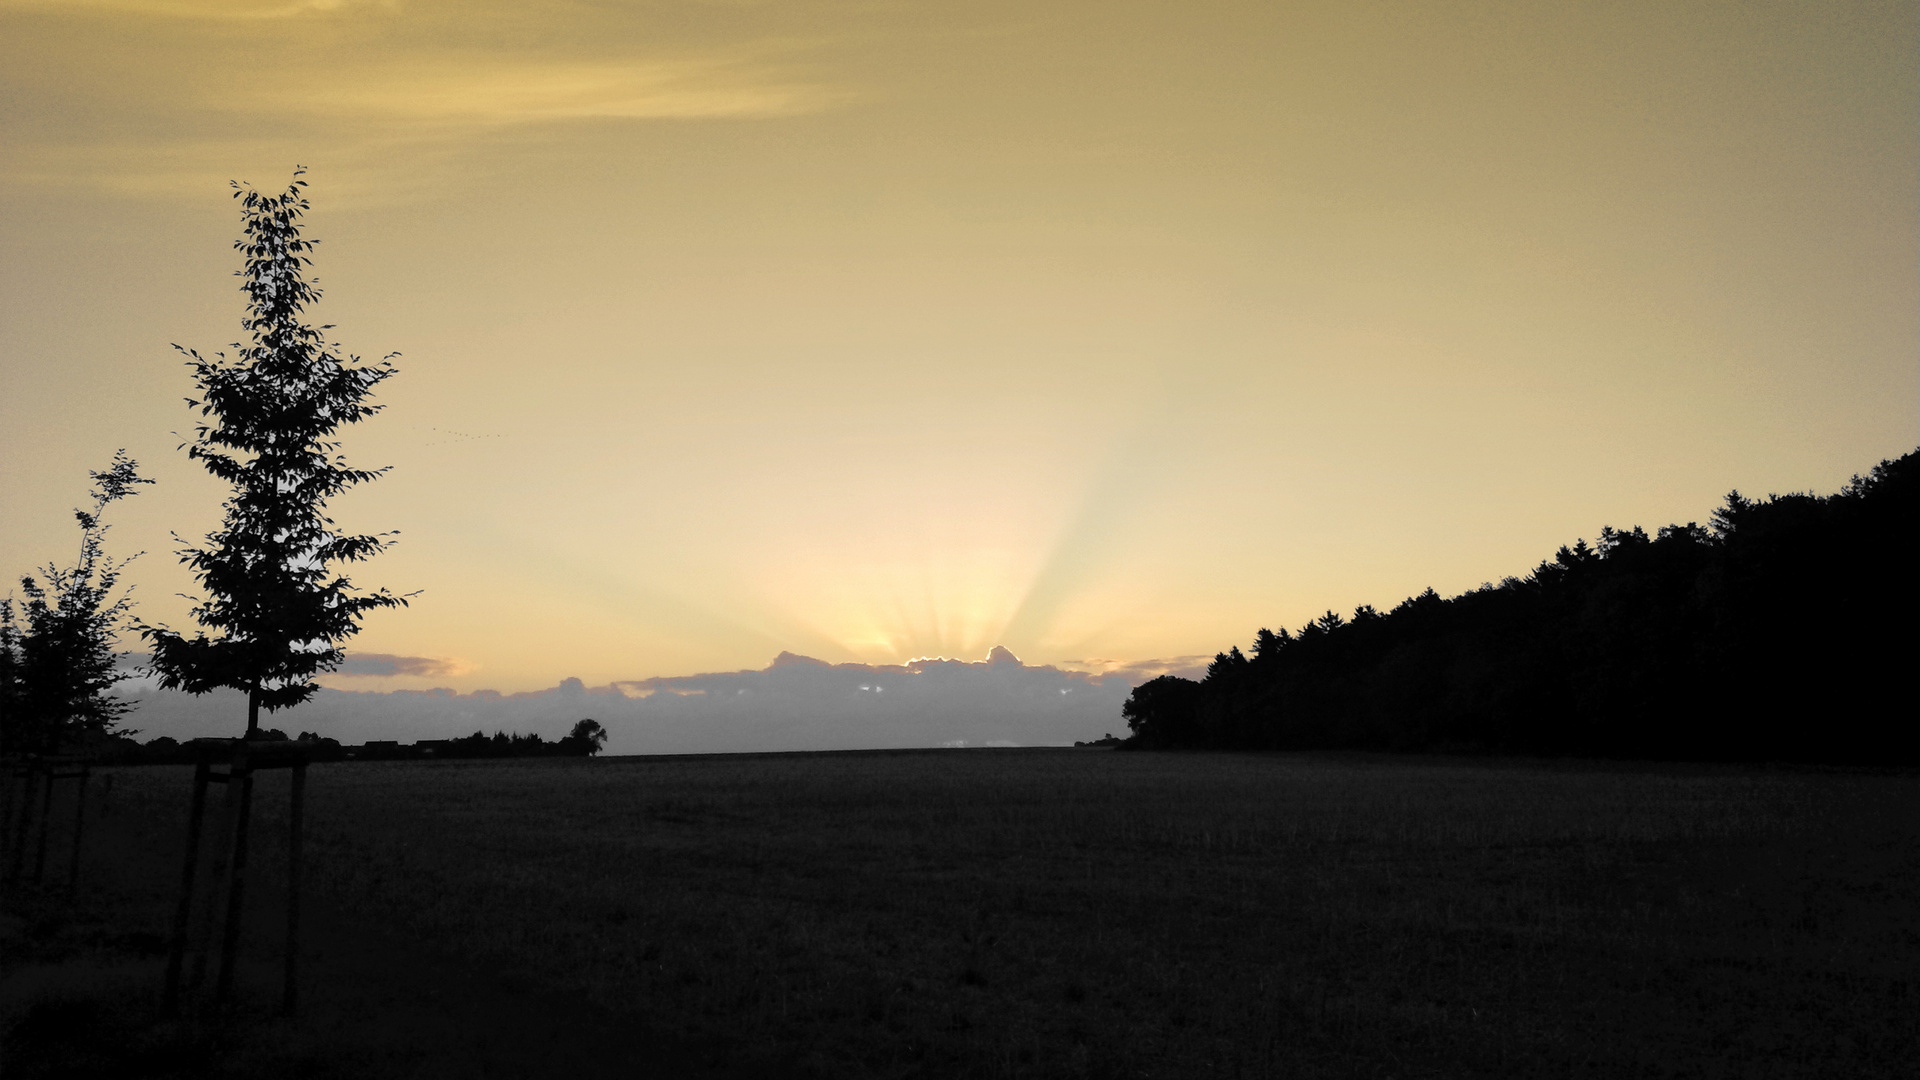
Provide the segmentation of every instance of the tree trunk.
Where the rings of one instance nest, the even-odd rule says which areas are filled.
[[[249,689],[248,700],[248,719],[246,732],[244,738],[248,740],[256,739],[259,734],[258,718],[259,714],[259,691],[257,686]]]

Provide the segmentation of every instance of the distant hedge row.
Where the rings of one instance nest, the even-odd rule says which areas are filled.
[[[1597,544],[1563,547],[1529,574],[1448,599],[1430,589],[1385,613],[1362,605],[1349,620],[1331,612],[1295,632],[1259,630],[1249,656],[1235,648],[1218,656],[1201,682],[1165,676],[1137,687],[1124,709],[1131,748],[1344,749],[1542,753],[1659,758],[1920,764],[1911,676],[1920,647],[1914,621],[1920,594],[1920,450],[1879,465],[1832,496],[1798,494],[1751,500],[1734,491],[1706,528],[1692,523],[1646,531],[1603,529]]]
[[[293,740],[277,729],[264,729],[259,736],[262,741],[294,741],[306,746],[313,761],[360,760],[395,760],[588,756],[598,753],[607,737],[603,727],[592,719],[577,721],[569,734],[549,741],[536,734],[476,733],[459,739],[422,740],[411,743],[378,740],[356,745],[344,745],[336,740],[305,731]],[[197,759],[194,745],[163,736],[141,743],[126,737],[111,738],[86,747],[87,756],[100,763],[125,764],[191,763]]]

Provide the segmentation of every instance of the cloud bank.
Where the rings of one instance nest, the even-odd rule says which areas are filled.
[[[598,720],[610,732],[609,754],[738,752],[1007,745],[1065,745],[1125,729],[1119,710],[1138,678],[1126,671],[1100,673],[1026,664],[998,645],[983,662],[928,658],[901,665],[835,664],[783,652],[765,669],[624,681],[593,688],[572,677],[546,690],[512,694],[483,690],[463,695],[450,690],[373,692],[323,688],[311,701],[262,721],[294,735],[305,729],[352,744],[373,739],[419,740],[507,730],[558,736],[583,717]],[[134,680],[121,691],[137,704],[125,721],[145,738],[236,735],[244,725],[244,699],[230,691],[197,697]],[[377,666],[424,659],[381,655],[360,660]]]

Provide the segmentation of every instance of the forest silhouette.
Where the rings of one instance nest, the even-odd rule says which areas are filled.
[[[1446,599],[1429,589],[1384,613],[1364,604],[1349,619],[1331,611],[1295,632],[1259,630],[1249,656],[1236,647],[1217,656],[1200,682],[1167,675],[1137,686],[1124,708],[1132,749],[1354,750],[1510,753],[1675,759],[1920,764],[1907,672],[1916,654],[1916,508],[1920,506],[1920,450],[1856,476],[1834,495],[1788,494],[1753,500],[1731,492],[1709,523],[1601,531],[1597,543],[1564,546],[1529,573]]]

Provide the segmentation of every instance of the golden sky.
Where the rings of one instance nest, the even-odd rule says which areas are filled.
[[[69,557],[87,473],[124,445],[162,482],[120,509],[113,547],[146,550],[134,573],[145,618],[186,623],[169,530],[194,538],[216,523],[221,490],[176,451],[191,385],[169,342],[214,350],[240,337],[231,178],[276,190],[308,166],[324,320],[356,354],[404,353],[382,416],[347,436],[350,458],[396,471],[337,505],[344,526],[403,534],[358,580],[423,593],[409,610],[374,614],[353,649],[441,660],[426,673],[338,685],[526,688],[762,666],[778,651],[879,664],[1007,646],[1030,663],[1129,661],[1208,653],[1321,612],[1494,581],[1601,527],[1703,519],[1726,491],[1824,490],[1915,444],[1920,426],[1916,17],[1913,3],[844,3],[345,0],[0,0],[0,570]]]

